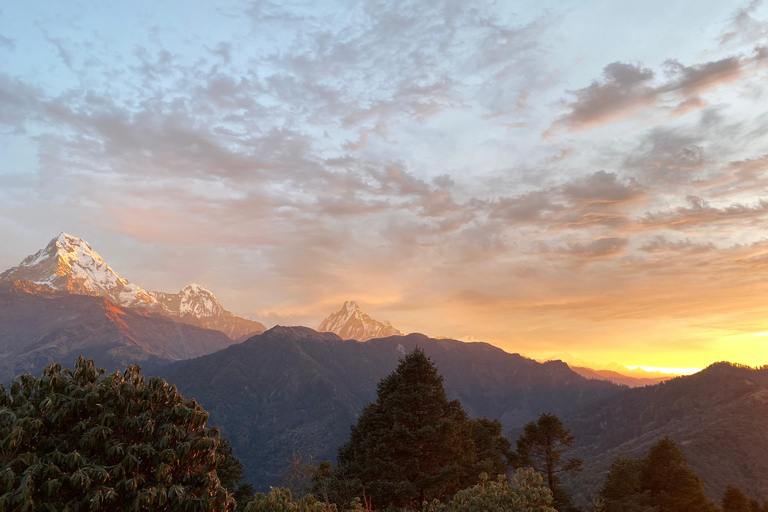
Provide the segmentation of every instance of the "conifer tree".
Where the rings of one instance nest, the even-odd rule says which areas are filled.
[[[717,506],[708,499],[704,492],[702,479],[688,466],[684,455],[670,437],[664,437],[651,447],[644,461],[643,471],[641,476],[642,488],[650,493],[651,503],[657,508],[658,512],[698,512],[717,511]]]
[[[751,512],[750,501],[740,487],[734,484],[728,484],[723,492],[722,503],[723,512]]]
[[[552,491],[554,496],[554,507],[565,511],[571,509],[571,498],[562,487],[559,475],[563,473],[574,473],[582,470],[582,459],[572,458],[562,461],[564,450],[572,445],[574,437],[570,432],[554,414],[542,413],[536,422],[527,423],[524,427],[524,434],[519,437],[515,455],[517,467],[531,467],[536,471],[542,473],[546,483]]]
[[[471,436],[472,430],[466,414],[458,400],[448,401],[443,386],[443,379],[432,362],[421,349],[417,348],[401,359],[398,367],[378,384],[376,401],[364,408],[356,424],[352,426],[350,438],[339,450],[337,474],[344,478],[358,478],[374,507],[401,506],[446,498],[461,489],[472,476],[468,474],[476,462],[476,450]]]

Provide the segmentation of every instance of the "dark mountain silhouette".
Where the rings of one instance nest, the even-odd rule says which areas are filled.
[[[638,387],[657,384],[670,379],[672,377],[665,377],[645,378],[628,376],[615,371],[602,369],[594,369],[586,367],[576,366],[569,364],[570,368],[577,373],[588,379],[606,380],[618,384],[625,385],[633,388]]]
[[[749,495],[768,499],[768,367],[753,369],[728,363],[717,363],[694,375],[676,378],[657,385],[627,390],[587,406],[564,418],[564,422],[577,439],[569,455],[584,458],[585,471],[567,483],[583,504],[598,492],[611,463],[619,453],[634,457],[643,457],[652,444],[665,435],[669,435],[685,453],[689,464],[706,481],[705,490],[712,500],[718,501],[727,483],[736,483]]]
[[[444,377],[448,398],[459,398],[469,415],[499,418],[507,428],[518,427],[544,410],[562,414],[625,389],[607,382],[587,380],[572,371],[562,362],[540,363],[483,343],[468,343],[446,339],[432,339],[420,334],[374,339],[364,342],[344,340],[332,333],[320,333],[306,327],[275,327],[242,343],[203,357],[175,363],[162,372],[186,397],[195,397],[211,414],[211,423],[220,426],[245,464],[247,477],[261,489],[281,483],[281,476],[294,450],[317,459],[334,459],[338,446],[348,438],[350,427],[365,404],[374,400],[377,382],[397,366],[399,357],[419,346],[431,357]]]
[[[127,364],[139,363],[146,372],[151,372],[173,361],[209,354],[232,344],[232,340],[219,331],[206,329],[174,321],[167,317],[140,310],[120,307],[104,297],[68,293],[55,290],[51,287],[27,282],[16,281],[0,283],[0,382],[8,382],[20,372],[29,372],[38,375],[44,366],[57,361],[70,366],[80,354],[91,359],[108,370],[124,369]]]

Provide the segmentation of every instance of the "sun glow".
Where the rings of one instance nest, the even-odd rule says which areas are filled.
[[[628,366],[629,370],[641,369],[647,372],[658,372],[666,374],[683,375],[690,375],[698,372],[702,370],[702,368],[669,367],[638,366]]]

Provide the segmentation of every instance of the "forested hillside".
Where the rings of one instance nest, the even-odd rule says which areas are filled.
[[[398,358],[418,346],[432,359],[444,377],[448,398],[458,398],[470,417],[486,416],[500,419],[506,428],[518,427],[544,410],[562,414],[625,389],[610,383],[584,379],[560,362],[542,364],[484,343],[466,343],[454,340],[433,339],[417,334],[376,339],[363,343],[302,327],[276,327],[245,342],[207,356],[175,363],[162,374],[186,396],[196,398],[211,414],[211,423],[220,426],[245,464],[247,477],[261,489],[278,484],[294,449],[317,459],[335,459],[337,447],[348,438],[350,426],[364,406],[375,398],[376,383],[397,366]]]
[[[563,419],[576,437],[573,455],[584,458],[585,471],[569,482],[569,488],[584,502],[598,491],[612,462],[620,454],[639,458],[661,437],[668,435],[679,445],[695,472],[706,480],[705,489],[710,497],[718,501],[727,484],[736,483],[750,496],[768,498],[768,367],[759,370],[718,362],[695,375],[678,378],[653,386],[628,390],[581,409]]]

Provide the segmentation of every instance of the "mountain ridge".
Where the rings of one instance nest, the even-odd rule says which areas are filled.
[[[176,294],[146,290],[131,282],[112,269],[87,241],[62,232],[49,242],[46,247],[27,257],[18,265],[0,273],[0,281],[25,281],[46,285],[58,290],[74,294],[106,297],[120,307],[143,309],[169,316],[187,324],[218,330],[234,340],[241,340],[267,329],[262,323],[236,316],[224,308],[210,291],[196,284],[188,285]]]

